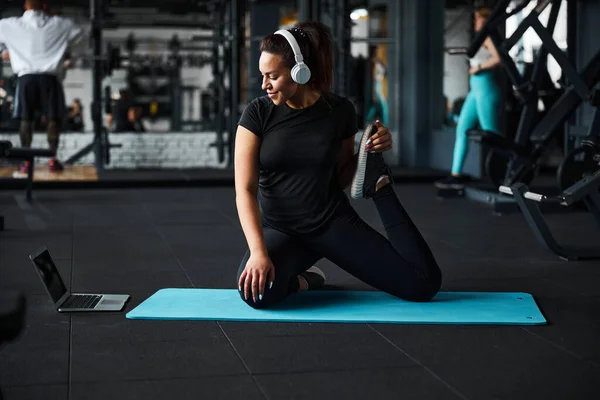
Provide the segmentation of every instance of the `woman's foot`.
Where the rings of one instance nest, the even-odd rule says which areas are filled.
[[[298,275],[299,287],[299,291],[314,290],[323,288],[325,284],[326,277],[322,270],[321,270],[315,266],[313,266],[306,271]]]
[[[351,186],[351,197],[355,199],[367,198],[371,198],[377,190],[386,185],[393,182],[391,170],[384,160],[382,153],[374,152],[370,153],[366,151],[367,142],[370,136],[376,132],[376,125],[369,125],[363,134],[360,143],[357,167]]]

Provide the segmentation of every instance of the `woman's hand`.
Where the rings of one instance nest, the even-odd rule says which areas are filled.
[[[376,121],[376,125],[377,131],[372,135],[367,143],[366,151],[371,152],[382,152],[387,151],[392,149],[392,136],[388,129],[382,125],[380,121]]]
[[[481,66],[479,64],[478,66],[472,67],[469,68],[469,73],[470,75],[474,75],[478,74],[481,70]]]
[[[244,270],[241,275],[238,283],[239,287],[239,291],[244,293],[244,298],[247,300],[251,294],[255,303],[257,299],[261,300],[264,294],[265,286],[268,285],[271,287],[275,279],[275,269],[268,255],[251,255],[247,262]]]

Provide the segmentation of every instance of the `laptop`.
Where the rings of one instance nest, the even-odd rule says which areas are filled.
[[[46,289],[55,305],[58,312],[86,312],[109,311],[121,311],[130,297],[129,295],[102,294],[80,293],[71,293],[64,283],[54,262],[47,247],[43,247],[33,254],[29,256]]]

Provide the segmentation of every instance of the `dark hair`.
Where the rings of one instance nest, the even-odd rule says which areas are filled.
[[[319,22],[313,21],[297,23],[294,27],[289,30],[297,41],[304,59],[304,63],[311,69],[311,77],[307,85],[313,89],[323,93],[327,93],[331,90],[333,78],[333,42],[331,33],[328,27]],[[295,64],[294,54],[291,47],[287,41],[282,35],[270,34],[261,41],[260,47],[260,51],[281,56],[286,67],[291,69]]]

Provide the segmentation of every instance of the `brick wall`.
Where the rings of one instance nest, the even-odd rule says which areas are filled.
[[[216,141],[216,132],[195,132],[191,133],[129,133],[109,134],[110,143],[122,144],[121,148],[111,148],[111,163],[106,168],[132,169],[139,168],[197,168],[201,167],[224,168],[227,164],[227,153],[223,163],[219,162],[217,148],[210,145]],[[61,135],[58,153],[59,159],[65,160],[92,142],[94,133],[67,133]],[[48,146],[45,133],[36,133],[31,147],[44,148]],[[9,140],[16,146],[20,145],[19,134],[0,134],[0,140]],[[91,152],[75,164],[80,165],[92,165],[94,161],[94,156]],[[38,160],[45,164],[48,160]]]

